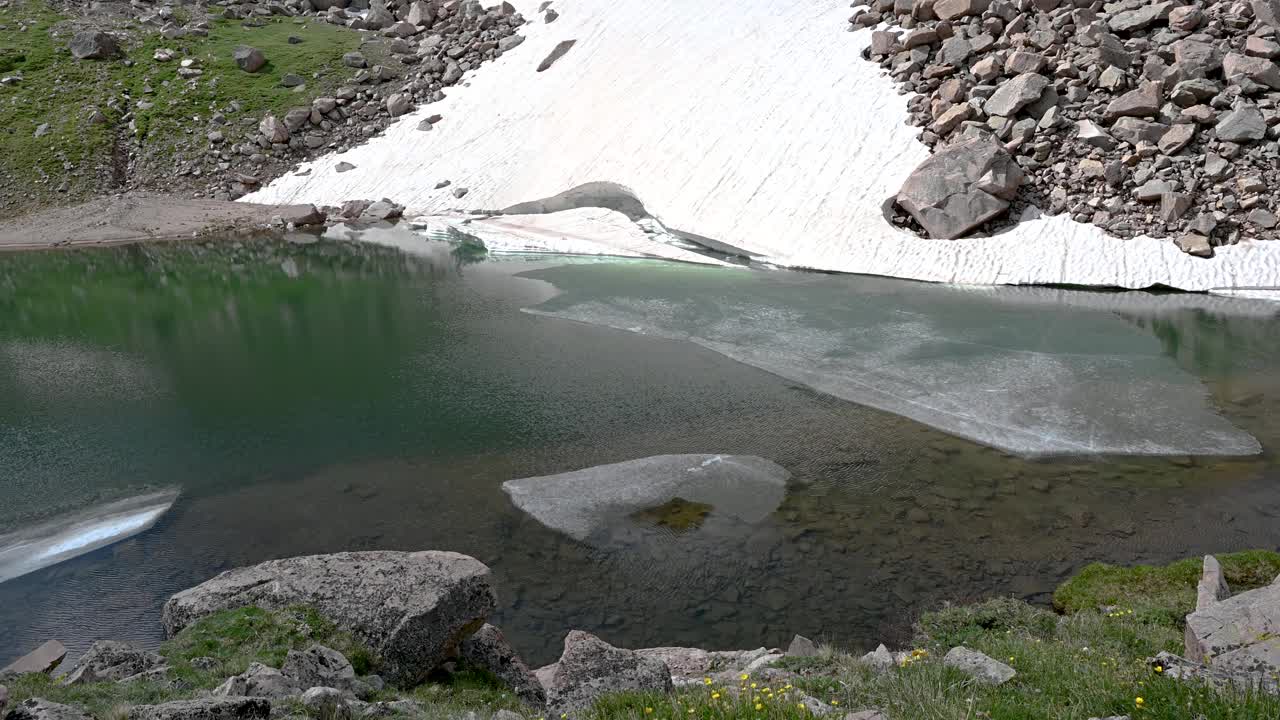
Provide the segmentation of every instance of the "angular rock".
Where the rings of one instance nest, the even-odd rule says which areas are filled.
[[[1204,15],[1200,8],[1191,5],[1174,8],[1170,13],[1168,21],[1170,27],[1185,32],[1189,32],[1193,31],[1200,26],[1204,19]]]
[[[1275,214],[1268,210],[1257,208],[1250,212],[1246,219],[1250,223],[1259,228],[1268,230],[1275,228],[1280,221]]]
[[[30,673],[48,673],[55,669],[60,664],[67,654],[67,648],[57,640],[49,640],[34,650],[16,660],[4,668],[0,670],[0,677]]]
[[[555,714],[587,709],[600,695],[624,692],[646,692],[669,693],[673,688],[670,670],[662,661],[646,658],[633,651],[617,648],[590,634],[576,630],[570,632],[564,642],[564,651],[556,663],[537,672],[546,689],[549,710]]]
[[[416,0],[409,4],[409,10],[406,17],[406,21],[416,26],[428,26],[433,23],[436,15],[434,6],[430,3],[420,0]]]
[[[370,203],[362,212],[355,213],[356,215],[377,220],[392,220],[403,216],[404,207],[386,199]]]
[[[1135,191],[1135,197],[1141,202],[1158,202],[1164,194],[1173,192],[1172,186],[1167,182],[1163,180],[1154,179],[1146,182]]]
[[[1110,129],[1112,135],[1136,147],[1141,143],[1156,144],[1170,127],[1162,123],[1153,122],[1131,117],[1123,117],[1116,121]]]
[[[993,115],[1012,118],[1018,111],[1039,99],[1049,84],[1049,79],[1041,75],[1033,73],[1024,73],[1004,82],[986,102],[983,108],[987,115]]]
[[[1182,123],[1173,125],[1162,135],[1157,144],[1161,152],[1168,156],[1176,154],[1186,147],[1195,138],[1195,125]]]
[[[1097,124],[1088,120],[1078,120],[1077,125],[1077,138],[1086,145],[1108,151],[1116,147],[1117,141]]]
[[[266,698],[230,697],[217,697],[171,702],[158,705],[144,706],[134,706],[129,713],[129,720],[268,720],[272,706]]]
[[[1240,83],[1241,79],[1245,78],[1272,89],[1280,89],[1280,65],[1268,59],[1261,57],[1253,57],[1233,52],[1227,54],[1222,63],[1223,72],[1228,81],[1234,83]]]
[[[488,671],[507,686],[522,700],[534,706],[546,705],[547,700],[545,690],[529,668],[509,644],[500,629],[486,623],[480,630],[462,642],[459,648],[460,657],[470,666]]]
[[[113,58],[121,54],[118,43],[112,35],[95,29],[77,32],[72,38],[69,48],[73,57],[78,60],[94,59],[101,60]]]
[[[384,675],[395,684],[410,687],[417,684],[479,626],[497,604],[488,568],[473,558],[456,553],[429,551],[413,553],[379,551],[342,553],[282,559],[225,572],[206,583],[173,596],[165,604],[162,621],[170,637],[197,619],[226,609],[254,605],[272,610],[300,604],[311,606],[337,626],[352,633],[382,658]]]
[[[1004,149],[989,140],[976,139],[942,148],[914,170],[898,193],[897,202],[915,218],[931,237],[950,239],[962,237],[986,222],[1005,213],[1023,178],[1023,172]]]
[[[312,204],[301,204],[280,207],[277,211],[282,223],[291,224],[297,227],[323,224],[326,219],[325,213]]]
[[[1280,30],[1280,0],[1252,0],[1251,4],[1254,15],[1261,24],[1267,25],[1276,30]]]
[[[1187,233],[1177,237],[1174,242],[1177,247],[1185,253],[1198,257],[1207,258],[1214,256],[1214,250],[1207,237],[1197,233]],[[1188,638],[1188,648],[1190,648],[1192,641]]]
[[[347,695],[342,691],[332,687],[315,686],[308,689],[301,695],[301,703],[314,713],[313,717],[328,718],[338,717],[346,710],[347,702]]]
[[[525,39],[525,37],[521,35],[509,35],[499,40],[498,45],[498,49],[503,52],[509,52],[523,43]]]
[[[1161,90],[1158,84],[1150,82],[1144,82],[1136,89],[1124,94],[1109,103],[1104,113],[1104,120],[1113,121],[1122,117],[1154,117],[1159,113],[1161,102]]]
[[[1251,36],[1246,39],[1244,48],[1245,54],[1250,56],[1271,59],[1275,59],[1280,56],[1280,44],[1272,40],[1266,38],[1255,36]]]
[[[940,136],[945,136],[949,134],[963,122],[972,118],[976,112],[972,106],[966,102],[955,104],[938,117],[931,127]]]
[[[965,17],[978,16],[985,12],[991,4],[989,0],[937,0],[933,6],[933,12],[939,20],[950,21]]]
[[[966,673],[983,683],[991,685],[1000,685],[1012,679],[1017,674],[1014,669],[982,653],[959,646],[950,650],[944,657],[943,662],[945,666],[954,668]]]
[[[1202,575],[1197,587],[1197,610],[1204,610],[1230,596],[1230,592],[1222,572],[1221,567],[1215,556],[1207,555],[1203,559]]]
[[[214,697],[248,697],[283,698],[298,694],[302,688],[301,684],[286,676],[281,671],[253,661],[245,672],[229,678],[211,692]]]
[[[1157,2],[1143,5],[1134,10],[1127,10],[1117,13],[1110,18],[1108,22],[1109,27],[1114,31],[1122,33],[1131,33],[1145,28],[1157,22],[1167,19],[1175,6],[1175,2]]]
[[[791,657],[815,657],[818,653],[818,649],[815,643],[806,637],[799,635],[795,635],[786,652],[786,656]]]
[[[364,689],[363,683],[358,682],[354,668],[342,653],[327,647],[316,644],[302,651],[290,649],[280,670],[281,674],[293,684],[301,688],[328,687],[354,693]]]
[[[311,115],[311,108],[301,107],[296,107],[290,109],[285,115],[283,120],[286,130],[290,133],[298,131],[309,122]]]
[[[1188,67],[1195,77],[1203,77],[1214,72],[1222,67],[1223,61],[1222,54],[1217,45],[1187,38],[1180,40],[1173,44],[1175,62]]]
[[[5,720],[93,720],[91,716],[75,707],[51,702],[40,698],[30,698],[14,706],[5,717]]]
[[[1200,78],[1182,81],[1175,85],[1169,99],[1180,107],[1190,107],[1210,100],[1222,91],[1220,84],[1212,80]]]
[[[334,168],[336,173],[342,173],[347,172],[356,168],[354,164],[345,161],[341,161],[335,164]]]
[[[1161,195],[1160,217],[1169,227],[1177,222],[1190,207],[1191,203],[1191,197],[1185,193],[1167,192]]]
[[[288,128],[284,122],[271,115],[267,115],[258,125],[259,132],[271,143],[283,143],[288,141],[290,134]]]
[[[1221,116],[1215,128],[1215,133],[1219,139],[1231,142],[1244,143],[1261,140],[1265,137],[1267,127],[1265,118],[1256,106],[1248,104],[1241,104],[1231,111]]]
[[[360,52],[350,52],[343,55],[343,62],[347,67],[358,68],[364,68],[368,67],[368,63],[365,57]]]
[[[867,653],[860,658],[860,662],[873,668],[878,671],[892,670],[896,664],[893,655],[884,644],[880,644],[875,650]]]
[[[1011,74],[1039,73],[1046,66],[1048,61],[1042,54],[1024,51],[1015,51],[1009,55],[1005,62],[1005,71]]]
[[[249,73],[254,73],[261,69],[266,63],[266,58],[262,51],[254,47],[246,45],[239,45],[233,51],[233,59],[238,67],[242,70]]]
[[[543,72],[549,69],[571,49],[578,42],[576,40],[566,40],[557,44],[552,50],[539,64],[536,69],[536,72]]]
[[[64,680],[67,685],[110,681],[115,682],[165,666],[165,660],[159,654],[140,650],[128,644],[114,641],[97,641],[78,659],[74,667]]]

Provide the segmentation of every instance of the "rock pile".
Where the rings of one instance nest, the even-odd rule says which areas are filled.
[[[1013,156],[1026,177],[1014,206],[1033,203],[1051,214],[1068,213],[1077,221],[1093,223],[1118,236],[1172,236],[1185,251],[1208,256],[1214,247],[1248,238],[1279,239],[1277,206],[1280,201],[1280,30],[1280,0],[1198,2],[1118,0],[858,0],[852,28],[891,27],[873,30],[868,57],[884,67],[910,98],[911,121],[922,129],[921,140],[932,147],[991,137]]]

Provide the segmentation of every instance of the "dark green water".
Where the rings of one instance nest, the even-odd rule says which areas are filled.
[[[0,584],[0,663],[53,636],[77,650],[102,637],[157,645],[163,599],[226,568],[280,556],[351,549],[449,549],[475,555],[494,569],[502,601],[495,620],[535,664],[553,659],[564,631],[581,627],[623,646],[681,645],[730,648],[783,643],[795,631],[859,647],[902,635],[917,611],[947,601],[1004,593],[1045,601],[1055,584],[1088,561],[1163,561],[1196,553],[1278,545],[1280,492],[1275,486],[1278,324],[1266,305],[1043,291],[985,294],[875,279],[711,269],[637,261],[464,262],[444,244],[412,239],[416,252],[340,242],[172,245],[0,256],[0,534],[64,513],[156,488],[180,487],[183,496],[153,529],[122,542]],[[521,514],[499,488],[507,480],[668,453],[734,453],[768,457],[793,473],[788,495],[765,523],[680,533],[640,518],[606,543],[578,543]],[[989,447],[1040,437],[1055,448],[1086,435],[1103,446],[1191,448],[1170,458],[1051,452],[1032,459]],[[1256,439],[1264,452],[1236,458],[1208,458],[1205,448],[1247,445]]]

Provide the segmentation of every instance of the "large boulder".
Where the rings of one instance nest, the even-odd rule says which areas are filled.
[[[1224,597],[1225,589],[1216,560],[1211,562],[1206,558],[1195,611],[1187,615],[1184,637],[1186,658],[1223,671],[1272,674],[1280,671],[1280,578],[1268,586],[1215,601],[1214,597]]]
[[[584,631],[570,631],[564,642],[564,650],[558,662],[536,671],[546,689],[548,706],[552,713],[557,714],[589,708],[600,695],[622,692],[672,692],[673,686],[670,670],[662,661],[645,657],[633,651],[617,648]]]
[[[92,720],[91,716],[77,708],[52,702],[38,698],[30,698],[18,704],[5,716],[6,720]]]
[[[109,681],[117,682],[161,668],[165,665],[165,660],[157,653],[139,650],[128,644],[114,641],[96,641],[77,661],[75,665],[64,681],[67,684],[91,683]]]
[[[246,45],[239,45],[233,49],[233,59],[239,68],[248,73],[254,73],[261,69],[266,63],[266,59],[264,54],[260,49]]]
[[[1023,179],[1023,173],[1011,156],[999,145],[988,139],[975,139],[944,147],[922,163],[910,175],[899,192],[896,202],[914,217],[932,238],[958,239],[1006,211]]]
[[[202,617],[228,609],[249,606],[278,610],[293,605],[308,605],[370,647],[382,658],[384,675],[392,682],[402,686],[414,686],[456,649],[459,642],[480,627],[497,602],[488,568],[476,559],[457,553],[437,551],[410,552],[370,551],[288,558],[228,571],[196,587],[174,595],[163,607],[163,624],[170,637]]]
[[[501,630],[493,625],[487,624],[462,642],[459,649],[460,656],[470,666],[488,671],[505,684],[520,698],[531,705],[541,706],[546,704],[546,692],[532,672],[507,641]]]
[[[70,43],[69,48],[73,57],[78,60],[93,59],[110,59],[120,55],[120,48],[114,37],[106,32],[91,29],[78,32],[74,35]]]
[[[271,711],[270,701],[264,698],[234,697],[214,697],[172,702],[157,705],[133,707],[129,714],[129,720],[267,720]]]

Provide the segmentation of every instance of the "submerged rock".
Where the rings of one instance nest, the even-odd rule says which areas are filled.
[[[588,633],[576,630],[570,632],[564,642],[564,650],[559,660],[554,664],[538,670],[538,675],[546,689],[548,708],[555,714],[588,708],[602,695],[621,692],[672,692],[673,686],[670,671],[662,661],[644,657],[634,651],[617,648]]]
[[[414,552],[372,551],[287,558],[226,572],[202,584],[172,596],[164,605],[163,624],[170,637],[200,618],[227,609],[249,606],[278,610],[293,605],[308,605],[363,642],[382,658],[384,674],[393,684],[413,687],[455,650],[460,641],[479,627],[497,603],[488,568],[475,559],[458,553],[434,551]]]
[[[944,147],[920,164],[908,178],[897,195],[897,202],[921,224],[930,237],[946,239],[960,238],[1005,212],[1023,179],[1023,173],[1011,156],[999,145],[987,139],[976,139]]]
[[[510,480],[502,486],[515,505],[544,524],[579,540],[584,540],[616,518],[658,506],[676,499],[709,505],[717,512],[750,523],[760,522],[776,509],[783,499],[790,474],[775,463],[758,457],[722,455],[666,455],[589,468],[557,475]]]

